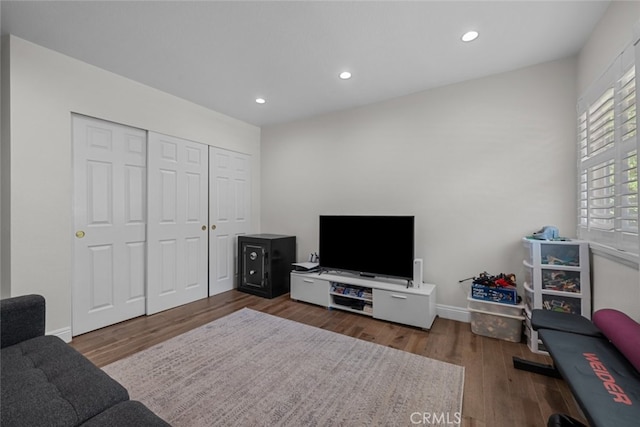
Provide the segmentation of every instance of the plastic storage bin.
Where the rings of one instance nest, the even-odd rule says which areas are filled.
[[[495,302],[478,300],[468,296],[468,308],[470,309],[497,314],[502,314],[514,316],[519,316],[523,314],[524,304],[519,304],[517,305]]]
[[[573,293],[580,293],[581,289],[581,271],[554,270],[550,269],[541,269],[542,276],[542,289],[549,290]]]
[[[471,322],[471,329],[474,334],[500,339],[513,342],[520,342],[522,338],[522,327],[525,317],[521,315],[516,316],[510,315],[493,313],[474,309],[469,307]]]
[[[542,308],[549,310],[556,311],[571,313],[576,314],[581,314],[581,298],[575,298],[559,295],[550,295],[542,294]]]
[[[550,265],[569,266],[580,267],[580,246],[577,244],[572,244],[569,242],[563,245],[557,245],[541,244],[540,250],[541,254],[541,264]]]
[[[538,255],[540,265],[551,265],[581,267],[581,256],[580,247],[581,241],[574,240],[564,241],[551,241],[523,238],[523,242],[525,250],[524,257],[524,261],[531,265],[535,265]],[[539,250],[539,255],[535,252]],[[535,248],[539,245],[539,249]]]

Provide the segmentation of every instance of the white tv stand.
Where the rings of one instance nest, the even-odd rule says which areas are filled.
[[[326,307],[333,308],[370,316],[379,319],[430,329],[435,318],[436,312],[436,286],[432,284],[422,284],[418,287],[406,287],[406,282],[389,279],[365,278],[346,273],[307,273],[291,272],[291,280],[290,297],[295,300],[302,301]],[[344,288],[348,289],[346,293],[340,292]]]

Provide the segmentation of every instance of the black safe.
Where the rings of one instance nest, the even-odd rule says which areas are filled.
[[[238,290],[267,298],[272,298],[290,292],[290,273],[292,269],[292,265],[295,261],[296,249],[296,237],[273,234],[255,234],[238,236]]]

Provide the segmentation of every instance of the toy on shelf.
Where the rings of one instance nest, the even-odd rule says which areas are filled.
[[[559,229],[554,226],[544,226],[539,230],[532,233],[532,235],[527,236],[527,238],[536,240],[557,241],[569,241],[570,239],[563,237],[559,236]]]
[[[473,299],[510,304],[519,304],[521,299],[517,294],[516,276],[512,273],[507,274],[501,273],[495,276],[490,274],[485,271],[476,277],[465,279],[458,281],[461,283],[468,280],[473,280],[471,290],[471,296]]]

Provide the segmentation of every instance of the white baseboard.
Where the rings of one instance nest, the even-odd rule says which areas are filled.
[[[454,306],[452,306],[437,304],[436,307],[437,316],[447,319],[468,323],[470,323],[470,316],[469,312],[466,308],[462,308]]]
[[[68,343],[72,341],[72,336],[71,327],[66,327],[68,328],[64,328],[52,331],[48,331],[47,330],[46,335],[52,335],[57,336],[63,340]]]

